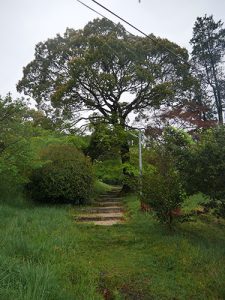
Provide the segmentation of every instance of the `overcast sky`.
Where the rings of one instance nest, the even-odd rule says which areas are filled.
[[[35,45],[39,42],[53,37],[58,33],[64,34],[66,27],[78,29],[82,28],[89,21],[99,16],[84,7],[75,0],[0,0],[0,26],[1,30],[0,61],[1,70],[0,75],[0,95],[4,95],[10,91],[14,96],[18,96],[15,85],[22,76],[22,70],[33,58]],[[140,5],[138,0],[99,0],[99,2],[106,6],[148,34],[153,32],[156,36],[165,37],[190,50],[189,41],[192,36],[192,31],[193,25],[197,17],[207,14],[213,14],[216,21],[220,19],[225,23],[225,0],[141,0]],[[84,0],[82,1],[104,14],[114,21],[119,21],[106,13],[90,0]],[[136,34],[136,32],[125,26],[129,30]]]

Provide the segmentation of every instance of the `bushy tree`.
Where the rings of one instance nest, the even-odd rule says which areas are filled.
[[[196,142],[195,141],[193,136],[181,129],[176,128],[171,126],[167,126],[164,129],[156,131],[148,130],[146,132],[147,142],[151,150],[149,155],[147,155],[147,161],[153,165],[157,163],[158,153],[165,152],[168,159],[172,159],[174,166],[179,173],[186,191],[189,195],[193,193],[193,183],[191,179],[190,169],[192,168],[192,164],[193,158],[192,151]]]
[[[175,217],[178,213],[185,198],[185,193],[179,173],[174,166],[171,158],[162,152],[155,155],[157,159],[154,165],[151,165],[147,171],[143,174],[142,193],[142,201],[150,206],[155,213],[159,221],[171,227]]]
[[[80,204],[87,203],[90,199],[93,189],[93,182],[94,178],[91,163],[83,154],[74,147],[69,145],[64,145],[57,144],[53,145],[50,145],[41,151],[41,158],[44,163],[41,168],[34,170],[32,174],[27,188],[31,196],[34,200],[46,203],[63,203]]]

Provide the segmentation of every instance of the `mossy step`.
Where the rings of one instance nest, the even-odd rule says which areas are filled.
[[[123,211],[122,207],[112,206],[108,207],[94,207],[87,210],[88,213],[112,213],[121,212]]]
[[[122,203],[117,201],[99,201],[94,203],[96,204],[94,205],[98,205],[98,207],[114,207],[116,206],[121,207],[122,205]]]
[[[108,193],[103,193],[99,195],[102,196],[106,196],[110,195],[115,196],[119,196],[120,194],[120,192],[106,192]]]
[[[77,220],[75,221],[80,222],[90,222],[101,221],[105,221],[116,220],[120,221],[124,220],[120,217],[100,217],[94,216],[96,217],[89,216],[81,217],[81,216],[75,219]]]
[[[99,201],[104,201],[102,200],[107,201],[121,201],[124,199],[121,197],[102,197],[97,200]]]
[[[121,220],[106,220],[104,221],[96,221],[92,222],[95,224],[93,225],[107,226],[111,226],[117,224],[121,224],[124,222]]]
[[[121,220],[123,217],[123,213],[119,212],[115,213],[105,213],[93,214],[81,215],[76,217],[76,220],[80,222],[83,221],[90,221],[88,222],[95,221],[112,220]]]

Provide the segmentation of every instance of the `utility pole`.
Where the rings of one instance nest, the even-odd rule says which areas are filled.
[[[143,169],[142,164],[142,133],[140,128],[139,130],[139,177],[140,183],[139,181],[140,185],[140,198],[142,195],[142,167]]]
[[[142,176],[142,136],[141,129],[139,129],[139,137],[138,135],[139,139],[139,174],[141,178]]]

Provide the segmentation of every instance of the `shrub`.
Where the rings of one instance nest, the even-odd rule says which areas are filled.
[[[178,172],[174,169],[169,160],[164,159],[158,166],[151,168],[148,172],[143,175],[142,190],[142,201],[150,206],[154,211],[159,221],[168,225],[171,226],[175,216],[177,215],[182,204],[185,199],[185,194],[181,182],[180,177]]]
[[[33,171],[30,182],[27,189],[30,191],[31,197],[35,200],[48,203],[63,203],[82,204],[89,201],[93,190],[93,174],[90,161],[79,151],[75,147],[68,145],[54,145],[50,145],[43,150],[40,157],[43,159],[43,166]]]
[[[140,177],[139,170],[134,164],[128,163],[126,163],[122,165],[124,166],[122,167],[126,168],[126,174],[123,174],[122,178],[123,188],[123,192],[136,192],[140,191]],[[127,191],[125,189],[124,191],[124,186],[126,187]]]
[[[220,126],[213,129],[211,129],[203,133],[200,141],[195,148],[192,156],[194,161],[194,165],[195,167],[191,170],[189,172],[193,178],[193,186],[195,186],[195,189],[210,197],[211,201],[207,205],[214,209],[215,213],[221,217],[225,217],[225,137],[225,126]]]

